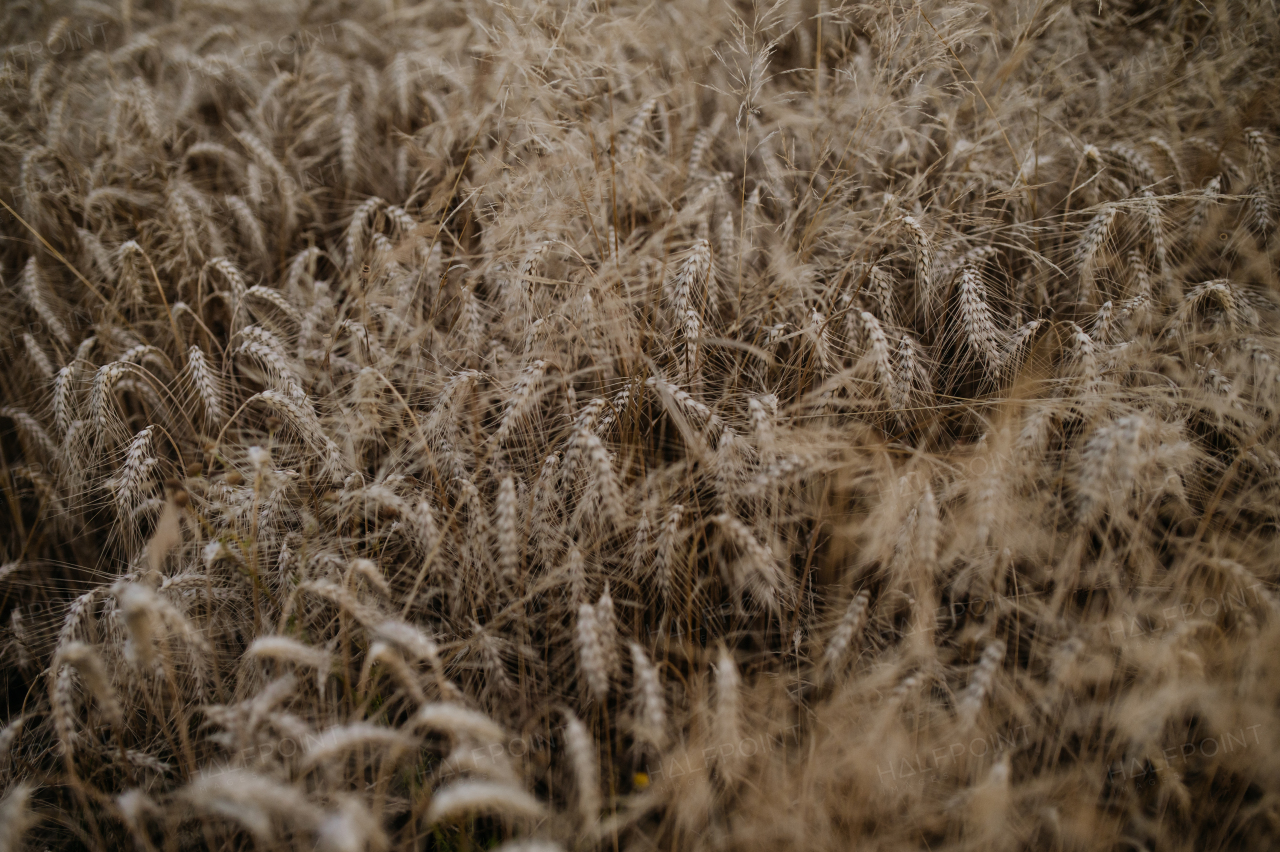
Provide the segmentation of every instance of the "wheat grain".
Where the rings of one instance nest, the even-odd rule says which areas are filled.
[[[1001,361],[1001,335],[986,299],[986,290],[979,269],[975,266],[967,266],[961,273],[958,287],[960,320],[966,341],[983,366],[989,376],[993,376]]]
[[[834,675],[836,667],[842,663],[848,651],[861,632],[867,620],[870,596],[868,592],[864,590],[857,593],[850,602],[845,612],[827,644],[823,657],[824,664],[830,673]]]
[[[324,811],[307,799],[303,793],[292,786],[254,772],[239,770],[234,772],[204,773],[180,790],[179,795],[196,812],[213,816],[219,816],[236,821],[262,842],[270,842],[276,838],[276,826],[281,823],[313,832],[324,820]]]
[[[20,285],[24,297],[38,317],[64,346],[70,346],[71,340],[70,333],[61,320],[59,312],[51,301],[48,292],[49,286],[33,255],[27,262],[20,277]]]
[[[593,605],[583,603],[578,608],[575,638],[578,649],[580,671],[583,680],[592,695],[599,701],[604,701],[608,694],[610,686],[606,652],[597,610]]]
[[[979,662],[971,677],[967,687],[957,706],[962,728],[967,729],[973,725],[1005,656],[1006,646],[1004,641],[997,639],[988,644],[984,649]]]
[[[570,849],[786,846],[906,848],[1040,845],[1169,848],[1209,835],[1269,845],[1265,807],[1280,790],[1263,765],[1272,749],[1275,513],[1280,347],[1268,281],[1276,262],[1275,118],[1251,81],[1266,79],[1278,25],[1257,3],[1215,6],[1214,50],[1184,50],[1205,33],[1203,10],[1185,3],[1130,22],[1121,3],[1052,11],[1027,29],[991,5],[786,3],[748,15],[714,4],[356,4],[300,23],[249,4],[230,26],[200,3],[174,14],[87,1],[47,16],[2,8],[0,172],[14,185],[1,260],[12,304],[0,316],[7,363],[0,427],[7,512],[0,550],[7,683],[31,705],[0,728],[0,774],[39,781],[24,806],[47,818],[24,838],[30,847],[368,850],[533,843]],[[1187,739],[1216,741],[1179,763]]]
[[[489,813],[511,818],[522,818],[535,819],[543,815],[544,810],[541,804],[528,793],[510,785],[484,781],[461,781],[435,792],[425,818],[428,824],[434,824],[480,813]]]
[[[636,698],[639,708],[639,723],[637,729],[638,736],[660,750],[665,746],[667,739],[666,729],[667,725],[666,703],[658,673],[640,644],[633,642],[629,644],[635,682]]]
[[[730,744],[737,746],[742,740],[741,679],[734,658],[724,646],[719,649],[717,661],[714,668],[715,696],[713,731],[717,744]],[[733,778],[738,772],[741,754],[736,746],[730,753],[727,761],[720,752],[717,767],[727,778]]]
[[[149,426],[138,433],[129,444],[124,463],[115,481],[115,499],[121,515],[129,515],[144,493],[151,470],[157,465],[157,460],[153,454],[152,441],[153,427]]]
[[[118,727],[123,723],[122,708],[115,689],[99,656],[92,647],[81,642],[73,641],[60,645],[53,666],[54,671],[66,665],[75,669],[97,702],[100,709],[110,723]]]
[[[598,822],[602,805],[599,792],[600,776],[595,744],[585,726],[574,714],[567,710],[564,712],[565,724],[565,744],[574,773],[577,804],[582,826],[588,830]]]
[[[23,844],[23,835],[36,823],[38,818],[31,810],[29,802],[35,789],[33,785],[23,782],[19,782],[8,789],[0,801],[0,847],[6,852],[19,850]]]

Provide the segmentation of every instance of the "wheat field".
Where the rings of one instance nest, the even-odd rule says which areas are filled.
[[[1280,13],[1272,0],[878,0],[424,0],[133,0],[36,3],[0,3],[0,292],[0,674],[0,850],[768,850],[1259,850],[1280,847],[1280,246],[1274,152],[1280,127]]]

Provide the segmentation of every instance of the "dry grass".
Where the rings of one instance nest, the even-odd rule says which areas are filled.
[[[0,849],[467,849],[508,842],[510,849],[1261,849],[1280,844],[1279,498],[1280,466],[1275,149],[1280,21],[1268,2],[792,2],[518,2],[100,3],[3,4],[0,182],[6,189],[0,315],[0,563],[6,703],[0,735]]]

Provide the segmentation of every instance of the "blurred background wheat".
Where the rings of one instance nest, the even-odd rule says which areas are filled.
[[[1266,849],[1280,844],[1280,607],[1276,180],[1280,16],[1271,2],[1098,0],[659,2],[564,0],[12,2],[1,7],[0,186],[5,187],[0,258],[0,590],[5,704],[0,722],[0,850],[771,849]]]

